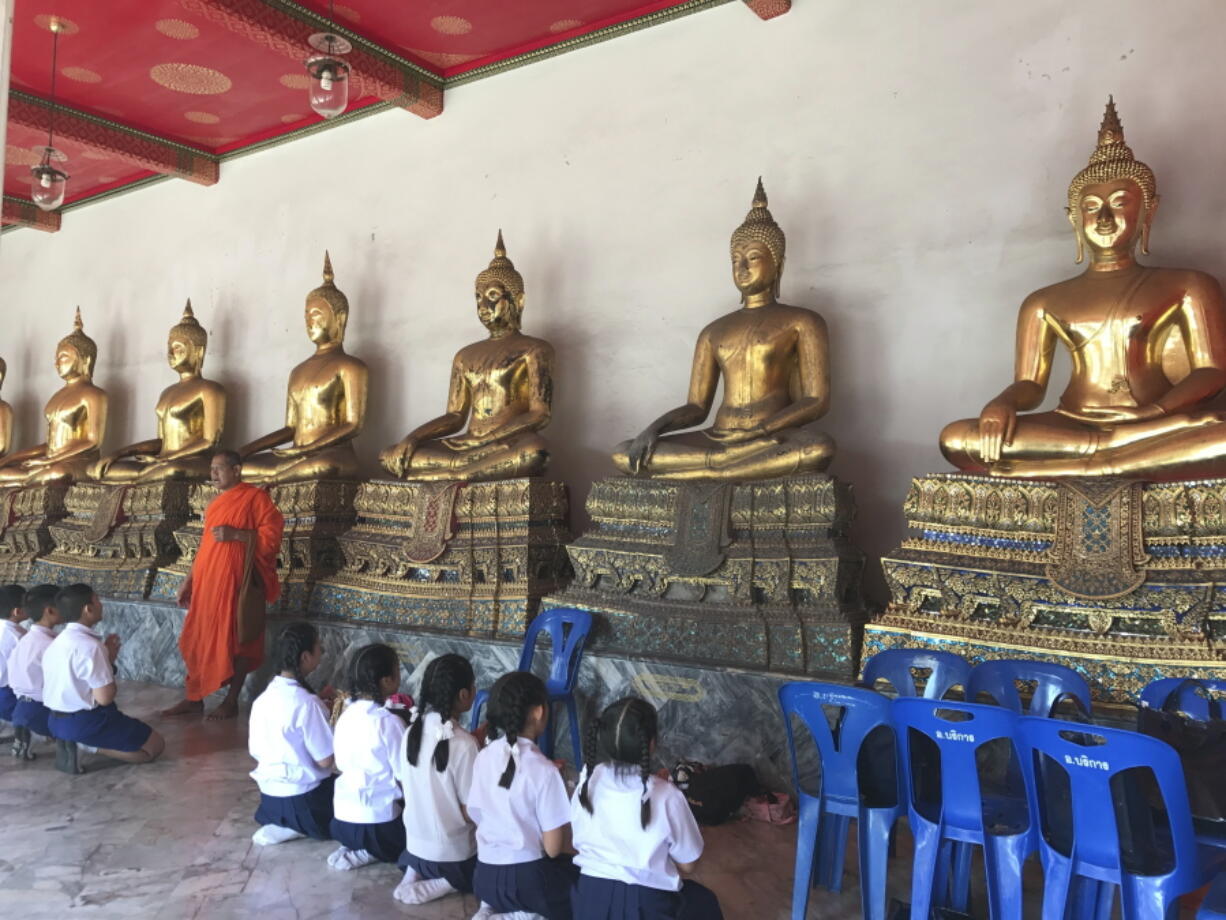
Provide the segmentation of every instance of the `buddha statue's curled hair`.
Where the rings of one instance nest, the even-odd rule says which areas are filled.
[[[1157,195],[1155,175],[1148,165],[1136,159],[1131,149],[1125,142],[1123,128],[1114,105],[1113,98],[1109,97],[1098,135],[1097,144],[1088,165],[1075,176],[1068,189],[1068,206],[1071,213],[1078,208],[1081,195],[1086,186],[1123,179],[1130,179],[1136,182],[1142,191],[1146,210],[1153,208]]]
[[[57,347],[70,346],[77,352],[85,366],[85,374],[91,377],[97,357],[97,346],[93,339],[84,333],[80,308],[77,306],[73,324],[73,332],[63,338]]]
[[[501,230],[498,230],[494,257],[486,268],[477,275],[475,281],[475,286],[480,289],[492,282],[497,282],[518,299],[523,296],[525,289],[523,278],[506,254],[506,250]]]
[[[186,303],[180,321],[170,329],[169,337],[173,339],[179,339],[202,351],[207,345],[207,332],[199,323],[195,317],[189,297]]]
[[[764,243],[771,253],[777,269],[782,267],[786,249],[786,235],[775,221],[768,208],[768,201],[761,178],[759,177],[751,208],[742,224],[731,235],[730,248],[742,242],[755,241]]]
[[[328,304],[339,319],[347,320],[349,309],[349,303],[346,295],[334,285],[334,273],[329,253],[325,251],[323,271],[323,284],[311,291],[307,296],[308,303],[312,298],[318,297]]]

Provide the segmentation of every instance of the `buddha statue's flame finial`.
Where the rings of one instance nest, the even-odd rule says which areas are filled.
[[[190,320],[195,321],[194,313],[189,296],[186,301],[182,316],[182,321]]]
[[[83,321],[79,305],[75,311],[73,323],[73,331],[61,340],[58,347],[68,346],[75,350],[85,365],[85,374],[91,376],[97,354],[97,344],[83,330]]]
[[[207,344],[207,333],[195,317],[190,298],[187,298],[180,321],[170,331],[170,338],[179,338],[198,348],[204,348]]]
[[[1114,103],[1113,96],[1109,96],[1098,132],[1096,147],[1090,157],[1088,165],[1073,178],[1068,191],[1068,206],[1071,212],[1077,209],[1082,191],[1086,186],[1123,179],[1131,179],[1141,188],[1147,210],[1152,208],[1157,195],[1155,176],[1149,166],[1135,158],[1133,152],[1125,141],[1123,127]]]
[[[753,197],[751,208],[742,224],[732,234],[730,246],[735,247],[738,243],[756,241],[764,243],[771,252],[777,268],[782,268],[786,250],[786,240],[785,235],[769,211],[767,196],[760,176]]]
[[[492,282],[500,283],[504,288],[518,297],[523,296],[525,288],[522,276],[515,268],[512,262],[507,256],[501,229],[498,230],[493,259],[490,262],[488,267],[479,273],[475,281],[476,288],[482,288]]]
[[[346,295],[334,285],[334,273],[329,252],[325,250],[323,269],[323,284],[311,291],[307,296],[307,300],[318,297],[326,302],[338,316],[348,317],[349,305]]]

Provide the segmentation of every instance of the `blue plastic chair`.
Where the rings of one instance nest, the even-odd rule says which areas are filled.
[[[1210,699],[1198,691],[1200,686],[1212,692],[1226,694],[1226,679],[1193,679],[1177,677],[1155,679],[1143,688],[1140,695],[1140,705],[1156,709],[1162,709],[1171,695],[1178,691],[1178,695],[1174,703],[1174,709],[1195,720],[1206,721],[1212,718],[1220,718],[1221,707],[1217,700]]]
[[[850,820],[857,820],[862,915],[869,920],[884,920],[886,913],[886,878],[890,833],[901,811],[901,801],[896,794],[894,806],[869,808],[861,795],[857,764],[861,747],[870,733],[884,725],[892,731],[891,700],[871,690],[814,682],[794,682],[781,686],[778,692],[792,763],[793,780],[799,805],[799,818],[791,917],[795,920],[805,920],[811,882],[840,892]],[[821,765],[820,789],[816,795],[802,789],[792,722],[793,715],[803,721],[816,745]],[[837,731],[833,731],[825,710],[826,706],[838,708]]]
[[[988,693],[997,705],[1005,707],[1020,715],[1050,716],[1055,706],[1062,698],[1072,697],[1088,718],[1091,712],[1091,692],[1087,681],[1074,670],[1054,663],[1020,659],[986,661],[972,668],[966,690],[967,701],[977,701],[980,693]],[[1015,681],[1036,682],[1035,691],[1028,708],[1024,707]]]
[[[554,703],[565,702],[569,723],[574,763],[577,769],[584,762],[577,709],[574,697],[574,689],[585,643],[593,622],[591,612],[570,608],[554,608],[537,614],[527,628],[517,670],[531,672],[536,644],[541,632],[547,632],[551,640],[552,652],[549,673],[544,680],[548,696],[547,724],[541,740],[541,751],[552,759],[554,750]],[[482,689],[475,697],[472,709],[471,728],[474,732],[480,724],[482,712],[490,692]]]
[[[1079,916],[1110,917],[1115,891],[1119,889],[1122,920],[1157,920],[1177,917],[1179,896],[1194,891],[1208,883],[1226,859],[1221,850],[1196,844],[1183,771],[1177,752],[1162,741],[1130,731],[1080,725],[1045,718],[1023,717],[1018,724],[1018,735],[1028,778],[1032,808],[1046,832],[1036,835],[1044,873],[1043,917],[1065,917],[1071,893],[1088,900],[1093,912],[1079,911]],[[1116,810],[1117,789],[1112,789],[1112,777],[1132,768],[1151,769],[1167,813],[1174,867],[1163,875],[1139,875],[1125,867],[1120,849]],[[1036,753],[1044,755],[1067,772],[1072,814],[1071,852],[1063,853],[1049,842],[1048,816],[1044,814],[1044,778],[1052,773],[1035,769]],[[1077,740],[1091,738],[1094,745]]]
[[[981,789],[976,753],[986,743],[1007,738],[1012,746],[1018,716],[1006,708],[960,702],[900,697],[893,704],[910,825],[915,844],[913,860],[910,917],[927,919],[934,908],[948,907],[965,914],[969,899],[970,844],[983,848],[989,915],[993,920],[1019,920],[1022,916],[1022,865],[1036,845],[1026,795],[986,797]],[[914,781],[918,771],[934,767],[917,758],[914,746],[917,735],[929,738],[939,754],[940,801],[921,801]],[[959,713],[957,722],[942,713]]]
[[[930,699],[941,699],[955,686],[965,687],[972,669],[970,663],[960,656],[949,652],[920,649],[887,649],[878,653],[865,662],[861,682],[866,687],[873,687],[878,680],[884,680],[894,688],[899,697],[921,696]],[[930,671],[921,694],[911,669],[926,669]]]

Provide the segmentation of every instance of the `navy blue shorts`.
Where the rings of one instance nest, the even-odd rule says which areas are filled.
[[[411,867],[422,879],[444,878],[455,889],[464,893],[471,893],[473,889],[473,878],[477,861],[475,855],[466,860],[458,862],[435,862],[419,858],[406,850],[400,857],[399,866],[403,869]]]
[[[152,727],[119,711],[115,704],[110,704],[68,714],[52,712],[48,724],[53,737],[82,744],[102,750],[133,752],[142,749],[152,733]]]
[[[723,915],[716,897],[708,888],[690,880],[684,880],[680,891],[674,892],[581,874],[574,890],[573,904],[575,920],[722,920]]]
[[[277,797],[261,793],[260,803],[253,817],[261,826],[270,824],[290,829],[318,840],[331,840],[330,825],[333,819],[333,801],[335,776],[329,776],[313,789],[295,796]]]
[[[474,876],[473,891],[481,901],[488,904],[497,912],[529,911],[542,915],[549,920],[572,920],[571,894],[578,876],[578,867],[574,866],[572,855],[566,854],[553,858],[544,858],[530,862],[505,865],[486,864],[478,860]]]
[[[11,720],[14,725],[27,728],[33,733],[46,737],[50,737],[50,732],[48,724],[49,716],[49,711],[43,703],[23,697],[18,699],[17,703],[13,711]]]
[[[10,722],[17,702],[17,697],[9,686],[0,686],[0,721]]]
[[[333,818],[330,824],[331,839],[351,850],[365,850],[380,861],[398,865],[399,858],[405,849],[406,834],[402,818],[398,816],[390,821],[373,824],[352,823]]]

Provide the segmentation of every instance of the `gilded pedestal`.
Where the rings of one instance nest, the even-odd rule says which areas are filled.
[[[343,561],[340,571],[316,587],[311,604],[313,614],[352,621],[392,624],[469,636],[519,638],[538,609],[542,596],[559,588],[570,574],[564,547],[569,538],[567,493],[563,483],[533,477],[481,483],[371,481],[361,485],[356,499],[357,523],[339,542]]]
[[[30,581],[35,560],[51,551],[54,545],[49,527],[66,516],[65,498],[69,487],[61,481],[49,484],[0,490],[0,582],[26,584]]]
[[[911,536],[882,563],[893,599],[883,618],[866,626],[865,655],[891,646],[944,648],[974,659],[1025,657],[1057,661],[1084,672],[1100,700],[1131,700],[1152,679],[1193,673],[1226,678],[1226,593],[1218,594],[1218,583],[1226,584],[1226,479],[1165,483],[1107,480],[1029,481],[996,479],[963,474],[934,474],[915,479],[905,505]]]
[[[353,480],[318,480],[275,484],[267,487],[270,495],[286,520],[277,566],[282,592],[278,605],[280,610],[295,614],[306,610],[311,593],[317,581],[336,572],[340,566],[338,538],[354,525],[354,499],[360,484]],[[193,488],[190,498],[192,518],[174,534],[181,551],[178,561],[166,570],[160,571],[154,583],[153,596],[159,599],[173,600],[194,559],[203,535],[203,519],[205,508],[218,493],[212,485],[204,484]]]
[[[184,479],[144,484],[114,485],[99,483],[79,483],[69,487],[65,501],[68,517],[49,526],[55,548],[36,563],[33,577],[35,581],[63,584],[81,581],[92,585],[100,595],[128,599],[148,598],[158,571],[174,563],[180,552],[173,533],[187,524],[190,515],[189,494],[194,485]]]
[[[576,606],[602,615],[593,640],[595,647],[629,655],[784,672],[850,677],[857,666],[864,613],[859,588],[864,556],[849,542],[846,531],[855,511],[850,488],[826,475],[816,474],[756,482],[732,483],[687,483],[622,477],[596,481],[586,503],[594,527],[567,548],[576,576],[568,589],[547,599],[546,607]]]

